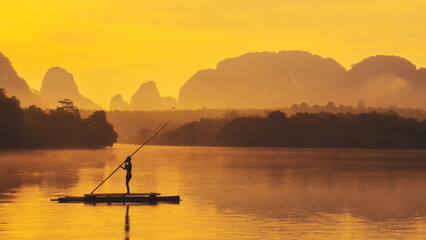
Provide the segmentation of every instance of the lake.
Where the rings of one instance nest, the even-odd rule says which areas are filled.
[[[426,239],[426,151],[331,149],[243,148],[145,146],[133,158],[133,177],[130,183],[132,192],[159,192],[163,195],[180,195],[182,200],[179,204],[160,203],[156,205],[142,204],[103,204],[65,203],[51,202],[50,199],[68,195],[80,196],[91,191],[139,146],[118,144],[111,148],[92,150],[33,150],[0,152],[0,239]],[[125,170],[119,170],[95,192],[125,192]]]

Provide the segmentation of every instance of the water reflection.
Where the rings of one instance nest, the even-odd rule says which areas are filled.
[[[81,168],[87,169],[90,168],[104,169],[107,161],[116,161],[116,153],[110,149],[104,149],[102,150],[33,150],[14,152],[2,152],[0,155],[0,200],[6,201],[6,199],[10,199],[20,188],[30,186],[39,186],[45,189],[53,190],[58,193],[62,193],[71,188],[75,187],[81,176],[79,176]]]
[[[127,204],[126,207],[125,224],[124,231],[125,229],[125,238],[123,239],[128,240],[130,239],[130,225],[129,208],[129,204]]]
[[[231,209],[246,213],[264,217],[271,217],[280,219],[295,215],[308,218],[315,214],[348,212],[354,216],[366,218],[371,221],[408,220],[426,214],[426,205],[423,200],[426,196],[426,163],[424,159],[424,152],[418,151],[343,150],[293,149],[280,150],[260,149],[220,149],[228,153],[204,156],[202,164],[194,161],[191,166],[192,170],[200,174],[184,175],[189,178],[186,182],[195,182],[192,193],[202,199],[209,199],[217,204],[219,211],[227,212]]]
[[[251,238],[274,239],[290,238],[309,239],[375,238],[388,239],[426,239],[426,151],[399,151],[328,149],[292,149],[173,147],[159,147],[149,146],[135,156],[133,163],[132,189],[136,192],[159,192],[163,195],[181,195],[184,201],[177,205],[160,204],[156,205],[132,204],[132,226],[130,235],[130,204],[126,204],[126,210],[120,205],[99,204],[95,206],[82,204],[61,204],[48,202],[52,195],[81,195],[88,192],[108,175],[133,150],[133,146],[121,145],[115,148],[96,151],[42,151],[8,152],[0,154],[0,190],[6,203],[0,203],[0,235],[5,233],[8,239],[23,235],[37,236],[46,235],[45,239],[63,237],[73,239],[85,239],[95,236],[99,238],[120,238],[173,239],[234,239]],[[101,187],[100,192],[125,192],[125,171],[120,171]]]

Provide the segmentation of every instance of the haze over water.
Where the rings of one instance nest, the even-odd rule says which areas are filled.
[[[426,239],[426,172],[425,151],[322,149],[248,148],[194,147],[170,147],[146,146],[133,157],[133,176],[131,183],[131,192],[159,192],[163,195],[180,195],[183,200],[180,204],[169,204],[161,203],[157,205],[131,204],[103,204],[63,203],[51,202],[49,199],[67,195],[81,196],[89,192],[138,146],[118,144],[111,148],[96,150],[37,150],[0,153],[0,239],[228,239]],[[125,171],[120,170],[96,192],[125,192]]]

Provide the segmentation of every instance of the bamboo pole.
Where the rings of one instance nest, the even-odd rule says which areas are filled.
[[[137,149],[128,157],[131,157],[137,152],[145,145],[155,136],[168,124],[166,123],[161,127],[147,140]],[[127,161],[125,159],[113,172],[98,185],[90,194],[92,194],[107,180]]]

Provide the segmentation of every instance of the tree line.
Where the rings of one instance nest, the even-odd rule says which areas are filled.
[[[104,111],[97,111],[86,118],[81,118],[78,109],[72,106],[67,106],[59,107],[55,110],[51,110],[47,113],[40,108],[33,105],[26,108],[21,108],[19,100],[15,97],[10,98],[6,96],[4,89],[0,89],[0,149],[48,148],[98,148],[106,146],[112,146],[116,141],[118,136],[113,127],[106,119],[106,115]]]
[[[141,144],[158,128],[161,123],[169,122],[165,131],[177,128],[187,123],[200,120],[201,118],[208,119],[232,118],[247,116],[251,117],[255,116],[264,117],[273,109],[198,109],[194,110],[182,109],[174,109],[176,110],[158,111],[106,111],[109,122],[113,124],[115,130],[120,136],[119,141],[123,143]],[[306,103],[294,104],[290,107],[286,107],[275,109],[285,113],[289,116],[301,112],[318,113],[322,112],[339,113],[343,113],[350,112],[356,114],[375,111],[380,113],[384,113],[392,110],[402,117],[415,118],[421,121],[426,120],[426,111],[419,109],[395,107],[396,106],[382,107],[375,107],[367,106],[365,101],[360,100],[357,106],[344,105],[331,102],[323,105],[309,105]],[[80,110],[80,115],[85,116],[90,115],[94,111],[84,110]]]
[[[316,113],[300,112],[290,116],[280,111],[272,111],[265,117],[238,117],[234,119],[202,119],[184,125],[172,131],[163,134],[153,143],[163,145],[189,145],[222,146],[267,147],[314,147],[337,148],[373,148],[396,149],[426,149],[426,120],[420,121],[413,118],[405,118],[392,111],[382,113],[374,112],[354,114],[349,112],[345,113],[334,113],[322,112]]]

